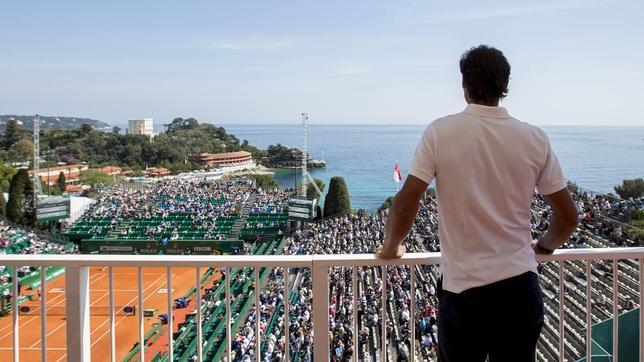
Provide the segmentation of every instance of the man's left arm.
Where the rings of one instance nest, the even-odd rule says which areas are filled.
[[[428,183],[412,175],[409,174],[402,188],[396,196],[390,208],[386,226],[385,238],[383,246],[375,252],[380,258],[389,259],[400,258],[405,252],[405,247],[401,245],[402,241],[406,238],[411,228],[419,209],[420,203],[428,186]]]

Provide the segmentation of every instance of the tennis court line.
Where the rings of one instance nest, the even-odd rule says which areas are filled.
[[[154,273],[157,274],[162,274],[161,276],[151,283],[149,287],[143,290],[144,294],[151,288],[156,285],[159,281],[166,276],[162,273]],[[99,337],[91,344],[90,349],[101,340],[111,331],[109,327],[108,330]],[[90,341],[91,339],[91,335],[93,334],[100,328],[104,325],[109,322],[109,319],[93,329],[93,330],[90,334]],[[118,325],[121,322],[129,316],[123,316],[119,320],[115,322],[115,330]],[[133,298],[126,304],[130,304],[138,299],[138,295]],[[148,297],[144,297],[143,302],[156,295],[152,293]],[[58,359],[57,362],[61,361],[68,355],[64,352],[63,356]],[[139,311],[140,314],[144,311]]]
[[[64,294],[58,294],[47,301],[47,306],[48,310],[59,305],[60,303],[65,301]],[[39,321],[39,316],[22,316],[24,317],[19,317],[19,321],[25,320],[25,322],[19,325],[19,328],[23,328],[27,326],[30,322],[38,319]],[[0,341],[4,339],[13,334],[12,325],[10,324],[0,329],[0,333],[4,332],[5,330],[9,329],[9,333],[2,336],[0,336]],[[90,281],[90,286],[96,282],[105,275],[102,273],[97,273],[92,275],[93,276],[98,275],[93,281]],[[61,297],[64,299],[61,301],[59,301],[52,305],[51,305],[57,298]],[[91,280],[91,275],[89,279]]]

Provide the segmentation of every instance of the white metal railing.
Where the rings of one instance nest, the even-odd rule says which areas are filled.
[[[357,331],[357,267],[368,266],[409,265],[431,265],[440,264],[440,253],[410,253],[397,260],[381,260],[372,254],[338,255],[252,256],[188,256],[100,255],[0,255],[0,265],[13,266],[62,266],[66,267],[65,280],[66,302],[67,357],[68,361],[90,361],[90,351],[91,345],[89,323],[90,302],[89,267],[108,267],[109,289],[110,360],[115,361],[114,287],[113,267],[137,267],[138,285],[139,346],[144,346],[142,267],[166,267],[168,325],[172,327],[172,267],[190,267],[196,269],[197,301],[201,298],[199,271],[201,267],[211,267],[226,268],[225,289],[226,327],[226,355],[231,362],[230,289],[230,267],[255,267],[254,279],[257,290],[260,285],[259,268],[284,268],[285,301],[289,289],[288,274],[289,268],[304,267],[311,269],[312,288],[315,293],[313,300],[313,353],[316,360],[329,359],[329,267],[352,266],[353,310],[352,321],[353,331]],[[589,362],[591,354],[592,292],[591,262],[599,260],[612,261],[614,274],[613,283],[613,330],[618,331],[618,287],[619,259],[639,259],[639,293],[641,306],[644,289],[644,247],[632,248],[607,248],[558,250],[554,255],[540,256],[538,260],[557,262],[559,266],[559,360],[564,361],[564,270],[566,261],[591,261],[586,264],[586,328],[586,355]],[[386,267],[382,267],[382,304],[380,361],[384,361],[386,352]],[[12,298],[13,338],[13,360],[19,362],[19,325],[18,298]],[[47,361],[46,292],[41,294],[41,320],[42,360]],[[259,293],[255,293],[256,312],[255,323],[255,361],[261,360],[259,317]],[[415,267],[410,269],[410,292],[411,298],[410,313],[414,317]],[[284,303],[285,335],[289,336],[288,303]],[[201,339],[201,308],[198,301],[197,315],[197,336]],[[643,361],[644,333],[640,333],[639,350]],[[16,268],[13,268],[13,290],[17,290],[18,281]],[[639,330],[644,332],[644,313],[639,313]],[[41,287],[44,292],[46,285],[44,268],[41,268]],[[172,361],[172,333],[168,333],[169,356]],[[197,344],[197,359],[202,360],[202,344],[200,340]],[[619,333],[613,333],[613,346],[618,346]],[[411,361],[415,359],[415,347],[410,345]],[[618,360],[618,349],[614,347],[613,360]],[[415,341],[415,328],[411,327],[411,341]],[[140,348],[140,361],[144,360],[144,348]],[[288,337],[284,356],[289,356]],[[357,361],[357,349],[354,347],[354,361]],[[352,335],[357,338],[358,332]]]

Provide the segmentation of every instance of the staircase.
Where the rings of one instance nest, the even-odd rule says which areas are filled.
[[[110,231],[110,232],[107,237],[108,240],[113,240],[117,238],[117,237],[121,235],[121,232],[127,230],[130,224],[130,220],[126,220],[119,223],[119,224],[114,230]]]
[[[257,198],[257,193],[252,193],[240,211],[240,215],[232,229],[230,236],[229,238],[238,239],[240,234],[241,230],[245,224],[251,210]]]

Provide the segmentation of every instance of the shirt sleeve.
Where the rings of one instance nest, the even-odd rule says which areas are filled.
[[[545,160],[542,166],[537,183],[537,190],[544,195],[548,195],[564,189],[567,185],[566,181],[565,181],[561,167],[557,157],[552,148],[547,135],[545,141],[546,155]]]
[[[416,148],[411,164],[409,174],[418,178],[429,184],[432,182],[436,175],[436,152],[435,145],[436,147],[435,132],[431,124],[425,130]]]

